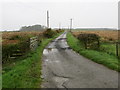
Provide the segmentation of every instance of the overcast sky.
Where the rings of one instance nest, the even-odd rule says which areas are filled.
[[[49,10],[50,16],[50,27],[54,28],[55,27],[59,27],[59,23],[61,23],[61,27],[69,27],[70,23],[70,18],[74,19],[73,20],[73,27],[76,28],[80,27],[81,28],[85,27],[86,28],[94,27],[97,28],[117,28],[118,26],[118,1],[120,0],[3,0],[2,2],[1,0],[0,15],[1,15],[0,18],[1,23],[0,30],[17,30],[21,28],[19,27],[32,25],[39,24],[47,26],[46,25],[46,11]]]

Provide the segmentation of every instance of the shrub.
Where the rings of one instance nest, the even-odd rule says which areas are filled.
[[[27,41],[21,41],[19,44],[19,50],[23,53],[24,53],[28,52],[30,48],[29,47],[29,40],[25,40]]]
[[[13,53],[14,51],[18,49],[18,44],[10,44],[2,46],[2,63],[6,63],[9,59],[9,58]]]
[[[62,30],[60,29],[55,31],[58,33],[62,32]]]
[[[80,34],[79,33],[78,38],[84,45],[85,49],[89,49],[87,48],[94,49],[99,49],[100,45],[100,37],[96,34],[92,34],[82,33],[84,34]]]
[[[9,60],[10,60],[12,55],[14,54],[21,53],[23,55],[29,51],[29,41],[20,41],[19,43],[13,44],[7,44],[2,46],[2,62],[3,64],[7,62],[9,62]]]
[[[20,40],[22,37],[18,35],[15,35],[11,37],[10,36],[9,40]]]
[[[51,28],[48,28],[43,34],[44,36],[48,38],[52,38],[55,34],[55,31],[52,31]]]

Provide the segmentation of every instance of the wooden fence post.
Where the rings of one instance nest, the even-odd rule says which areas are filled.
[[[116,55],[119,59],[120,57],[119,53],[120,55],[120,50],[119,52],[120,48],[119,44],[120,44],[119,42],[116,42]]]
[[[116,56],[118,57],[119,56],[118,53],[118,42],[116,42]]]

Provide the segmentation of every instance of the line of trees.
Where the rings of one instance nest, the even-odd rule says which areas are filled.
[[[20,28],[20,31],[43,31],[47,28],[45,26],[39,25],[35,25],[31,26],[24,26]]]

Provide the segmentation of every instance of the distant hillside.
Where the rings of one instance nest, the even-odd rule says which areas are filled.
[[[39,25],[35,25],[31,26],[25,26],[20,29],[20,31],[43,31],[47,28],[45,26]]]
[[[77,28],[74,30],[118,30],[115,28]]]

